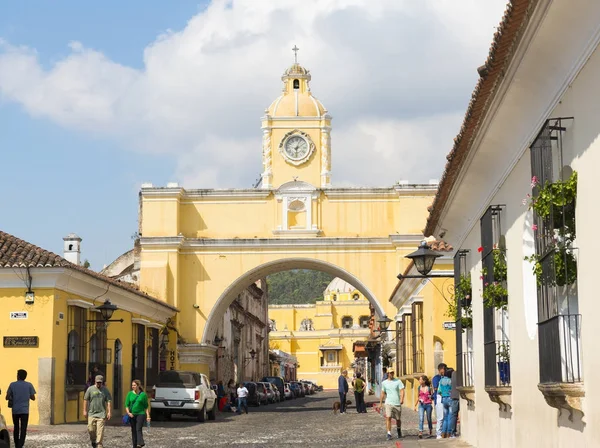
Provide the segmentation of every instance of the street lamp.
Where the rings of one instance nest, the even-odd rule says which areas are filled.
[[[408,275],[398,274],[397,277],[400,281],[404,278],[452,278],[454,275],[435,274],[430,276],[429,274],[432,269],[436,259],[444,255],[430,249],[426,241],[422,241],[419,247],[416,251],[405,256],[413,261],[416,268],[420,275]]]
[[[382,332],[386,332],[388,329],[390,324],[393,321],[386,316],[382,316],[384,317],[379,320],[378,320],[380,327],[380,328]]]
[[[426,276],[430,272],[433,267],[435,260],[442,255],[432,250],[428,245],[426,241],[422,241],[417,251],[405,256],[413,261],[417,270],[421,275]]]
[[[117,306],[112,304],[108,298],[103,304],[95,308],[101,314],[102,318],[101,320],[89,320],[86,322],[124,322],[124,319],[119,319],[111,320],[112,315],[118,308]]]

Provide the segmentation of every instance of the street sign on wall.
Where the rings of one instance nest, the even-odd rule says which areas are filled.
[[[445,322],[443,322],[443,328],[446,330],[455,330],[456,328],[456,324],[455,322],[447,321]]]
[[[20,319],[28,319],[28,312],[26,311],[21,311],[17,312],[10,312],[10,318],[11,320]]]

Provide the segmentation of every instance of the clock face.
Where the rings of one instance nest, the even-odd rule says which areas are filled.
[[[285,143],[284,148],[285,153],[290,159],[295,160],[300,160],[304,159],[307,155],[309,151],[309,146],[307,141],[303,137],[298,135],[295,135],[288,138]]]

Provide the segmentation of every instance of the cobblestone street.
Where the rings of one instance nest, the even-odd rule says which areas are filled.
[[[257,408],[251,406],[249,415],[218,414],[216,421],[201,423],[186,417],[175,418],[171,421],[153,422],[150,432],[146,434],[146,448],[199,446],[210,447],[228,446],[235,447],[257,447],[273,448],[286,446],[313,447],[415,447],[419,446],[466,447],[457,440],[420,440],[416,438],[418,418],[415,411],[403,409],[403,428],[406,436],[398,446],[395,438],[391,443],[385,440],[384,419],[369,406],[368,414],[357,414],[353,404],[346,415],[332,415],[332,405],[338,395],[334,392],[323,392],[304,398],[300,398]],[[90,446],[85,424],[48,427],[32,427],[28,435],[26,448],[81,448]],[[106,428],[105,448],[131,447],[130,429],[117,425]],[[372,396],[369,404],[375,400]]]

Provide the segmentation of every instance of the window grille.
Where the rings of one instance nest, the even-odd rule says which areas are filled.
[[[456,362],[458,374],[457,381],[458,387],[473,387],[473,353],[468,348],[463,347],[463,317],[468,317],[466,313],[465,307],[470,306],[470,299],[465,299],[464,303],[460,300],[456,300],[457,313],[455,332],[456,338],[456,348],[457,358]],[[465,275],[469,275],[467,267],[467,262],[468,250],[459,250],[454,257],[454,287],[455,295],[461,280],[461,276]]]
[[[398,354],[397,352],[398,368],[397,366],[398,371],[398,375],[405,375],[406,368],[405,359],[405,338],[403,321],[399,321],[401,322],[396,322],[397,332],[397,348]]]
[[[85,386],[87,381],[86,343],[87,341],[87,310],[76,306],[68,306],[68,318],[67,322],[68,334],[68,338],[66,376],[66,383],[70,386]]]
[[[107,343],[108,345],[106,326],[106,322],[93,322],[88,328],[90,329],[89,342],[88,341],[89,349],[89,368],[91,372],[96,365],[99,371],[106,377],[107,357]],[[99,313],[93,313],[94,320],[100,318]]]
[[[132,324],[132,330],[133,334],[132,355],[131,380],[138,379],[144,384],[145,363],[146,343],[146,339],[145,335],[146,331],[145,326],[138,324]]]
[[[150,388],[155,385],[158,379],[159,349],[159,330],[154,328],[149,328],[148,331],[149,342],[147,350],[146,367],[146,387]]]
[[[424,373],[424,356],[423,323],[423,306],[422,302],[413,302],[411,309],[412,345],[413,345],[413,373]]]
[[[577,284],[577,249],[575,243],[576,228],[575,215],[576,198],[571,199],[564,195],[551,201],[549,211],[545,216],[540,216],[534,207],[534,229],[535,251],[534,262],[537,285],[538,311],[540,383],[566,382],[570,383],[582,381],[581,355],[581,316],[578,309]],[[546,121],[530,148],[532,176],[532,194],[534,199],[546,185],[570,179],[573,174],[571,167],[563,165],[563,139],[572,118],[554,118]]]
[[[402,317],[403,333],[403,337],[402,344],[404,348],[404,368],[403,375],[409,375],[413,373],[413,355],[412,332],[412,318],[411,314],[404,314]]]
[[[482,281],[484,300],[483,314],[484,334],[484,377],[486,386],[510,386],[510,343],[508,335],[507,311],[506,280],[506,253],[502,226],[503,206],[497,205],[491,205],[480,219],[481,237]]]

